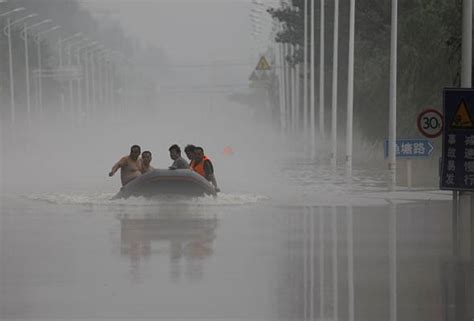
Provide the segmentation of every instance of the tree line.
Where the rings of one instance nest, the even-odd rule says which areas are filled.
[[[406,137],[416,135],[416,116],[420,111],[429,107],[442,109],[442,88],[459,85],[460,79],[462,4],[461,0],[446,1],[442,0],[399,0],[398,52],[397,125],[398,137]],[[354,125],[364,136],[373,140],[381,140],[387,137],[389,94],[390,34],[391,26],[391,0],[356,0],[354,88]],[[304,63],[304,14],[308,15],[308,29],[311,5],[308,12],[304,11],[304,0],[291,0],[290,4],[268,9],[268,13],[279,22],[281,27],[275,38],[275,42],[297,45],[301,48],[285,58],[292,65]],[[340,1],[339,32],[339,70],[338,75],[339,99],[339,119],[345,121],[345,108],[347,89],[347,76],[349,24],[349,1]],[[326,1],[325,12],[325,73],[326,77],[325,92],[326,102],[325,107],[329,112],[331,95],[334,1]],[[317,49],[319,45],[320,17],[320,1],[307,1],[315,3],[314,10],[316,19],[314,35]],[[315,50],[316,73],[319,73],[319,50]],[[316,95],[320,86],[316,81]],[[330,113],[326,112],[328,118]]]

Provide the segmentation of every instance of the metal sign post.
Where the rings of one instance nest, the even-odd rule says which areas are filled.
[[[412,159],[423,158],[427,158],[433,153],[434,147],[430,141],[425,139],[400,139],[396,141],[395,148],[396,152],[395,154],[397,159],[402,158],[406,160],[407,170],[407,185],[410,190],[412,187]],[[389,141],[385,139],[384,146],[384,154],[386,160],[389,156]]]

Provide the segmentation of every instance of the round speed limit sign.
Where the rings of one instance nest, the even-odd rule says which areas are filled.
[[[443,126],[443,118],[442,114],[438,111],[434,109],[428,109],[423,111],[419,114],[417,122],[417,126],[420,132],[425,136],[429,138],[433,138],[437,137],[442,134]]]

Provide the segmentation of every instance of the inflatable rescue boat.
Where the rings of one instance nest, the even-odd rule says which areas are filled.
[[[216,192],[214,186],[203,177],[193,171],[187,169],[169,170],[157,169],[146,173],[136,178],[126,185],[115,195],[113,199],[127,198],[133,196],[140,196],[149,198],[160,195],[171,195],[196,196],[211,195],[215,196]]]

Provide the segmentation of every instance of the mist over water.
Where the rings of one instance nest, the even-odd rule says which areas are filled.
[[[108,174],[113,164],[121,157],[128,154],[131,145],[140,144],[142,151],[149,150],[153,153],[152,165],[156,168],[167,168],[171,163],[168,148],[175,143],[183,147],[190,143],[201,146],[213,161],[218,182],[222,192],[217,200],[208,199],[207,203],[239,204],[269,201],[285,204],[308,204],[323,199],[337,201],[356,190],[363,192],[380,187],[384,178],[383,174],[354,171],[354,187],[346,184],[343,168],[335,172],[328,166],[309,160],[304,154],[305,144],[300,138],[293,139],[284,138],[276,127],[267,119],[261,117],[261,112],[229,101],[224,95],[214,95],[212,103],[206,94],[167,94],[151,106],[132,106],[118,117],[114,111],[88,123],[70,125],[66,120],[58,121],[58,115],[46,115],[43,121],[34,125],[30,131],[26,128],[15,135],[16,144],[3,144],[3,155],[9,155],[4,160],[2,185],[5,192],[25,195],[30,198],[51,202],[81,204],[87,203],[104,204],[120,189],[120,173],[109,179]],[[228,156],[222,152],[226,146],[232,147],[234,153]]]

